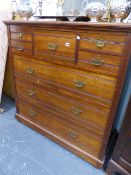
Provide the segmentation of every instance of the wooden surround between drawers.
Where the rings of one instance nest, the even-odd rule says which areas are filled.
[[[93,24],[82,22],[33,22],[11,21],[6,21],[5,23],[8,27],[9,44],[10,54],[14,68],[14,72],[16,96],[16,103],[17,111],[16,118],[33,129],[49,138],[66,148],[83,159],[89,162],[98,168],[102,168],[105,158],[107,145],[120,97],[131,50],[131,25],[121,24]]]

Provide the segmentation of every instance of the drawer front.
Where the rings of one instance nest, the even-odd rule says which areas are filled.
[[[96,132],[100,135],[103,136],[104,132],[103,132],[106,127],[107,122],[109,113],[108,113],[96,108],[97,107],[91,108],[93,107],[86,105],[88,106],[83,105],[71,100],[64,97],[50,92],[39,88],[33,84],[26,83],[28,82],[23,82],[20,78],[16,77],[16,86],[17,94],[18,96],[23,94],[23,95],[35,100],[44,106],[53,110],[57,112],[62,114],[67,117],[67,118],[79,123],[83,124],[86,126],[91,127],[92,132]],[[93,129],[96,128],[97,130],[97,131]]]
[[[19,33],[32,33],[32,28],[31,27],[27,27],[19,26],[12,25],[11,27],[10,25],[10,32],[13,33],[11,32],[16,33],[14,32]]]
[[[76,38],[76,32],[68,31],[70,30],[66,31],[54,30],[47,29],[46,31],[46,29],[36,28],[35,27],[34,32],[36,35],[52,36],[58,37],[71,38]]]
[[[87,152],[89,152],[95,155],[99,155],[100,149],[101,151],[102,142],[102,138],[90,134],[90,132],[88,132],[88,129],[85,131],[81,128],[77,126],[76,125],[66,121],[65,123],[63,119],[61,121],[59,117],[58,119],[56,113],[52,113],[47,109],[44,110],[44,108],[41,113],[41,110],[40,110],[30,103],[30,105],[26,100],[23,104],[22,102],[21,98],[18,102],[19,114],[20,114],[33,121],[39,125],[50,131],[58,137],[63,138],[67,141],[82,149]]]
[[[30,34],[22,32],[18,32],[14,33],[11,33],[11,40],[23,41],[32,42],[32,34]]]
[[[103,33],[101,34],[81,34],[80,46],[80,50],[83,49],[92,50],[101,51],[99,52],[104,51],[106,53],[110,53],[118,55],[122,55],[124,50],[126,38],[125,36],[119,36],[115,37],[112,35],[108,34],[108,36],[107,36]],[[119,41],[123,41],[124,42],[119,42]]]
[[[70,67],[75,65],[76,61],[76,58],[74,57],[75,58],[71,57],[73,58],[69,57],[61,56],[57,56],[56,54],[52,53],[42,53],[44,54],[37,53],[40,54],[36,56],[35,59],[38,60],[49,62],[53,63],[54,64],[58,64],[66,66],[70,66]]]
[[[127,40],[127,34],[123,33],[124,34],[120,34],[112,32],[108,33],[110,32],[95,32],[89,31],[85,33],[82,33],[80,34],[81,38],[92,38],[97,40],[102,39],[100,40],[105,40],[113,42],[119,42],[122,43],[120,42],[125,43]]]
[[[24,53],[28,55],[32,55],[32,43],[23,42],[19,41],[12,40],[11,43],[11,49],[13,53]]]
[[[113,76],[117,76],[118,74],[120,63],[120,62],[122,58],[118,56],[114,56],[102,54],[95,53],[89,52],[79,51],[78,62],[77,66],[82,69],[91,71],[95,72],[109,75]]]
[[[83,49],[92,50],[96,50],[102,52],[100,51],[104,51],[106,53],[113,53],[118,55],[122,55],[122,54],[124,50],[125,44],[121,43],[121,45],[119,42],[119,44],[107,41],[99,40],[95,41],[97,40],[91,39],[84,39],[82,40],[81,38],[80,43],[80,50]],[[98,47],[98,45],[97,43],[103,43],[99,45],[104,45],[101,47],[102,46]]]
[[[54,56],[59,56],[63,57],[61,58],[64,62],[64,57],[66,60],[66,57],[70,57],[75,59],[76,40],[76,36],[72,34],[68,33],[69,34],[68,36],[66,31],[66,33],[64,32],[54,33],[54,31],[49,32],[44,30],[42,31],[38,31],[34,32],[34,43],[35,47],[34,49],[35,55],[40,56],[48,53],[48,54],[52,55],[52,60]]]
[[[58,84],[60,84],[67,87],[78,91],[82,93],[88,93],[93,98],[98,100],[98,97],[101,102],[105,99],[109,101],[111,101],[113,97],[115,89],[116,82],[116,78],[111,77],[94,73],[88,72],[83,71],[71,68],[68,68],[59,66],[44,62],[42,63],[38,61],[34,63],[32,61],[26,60],[22,57],[18,56],[14,56],[14,63],[16,72],[20,72],[25,74],[31,78],[36,77]]]
[[[89,95],[85,93],[81,93],[80,91],[69,88],[61,85],[50,82],[45,81],[44,79],[40,79],[36,77],[33,76],[33,79],[32,77],[25,74],[22,74],[18,72],[15,73],[15,78],[20,81],[26,82],[26,84],[30,84],[36,87],[38,87],[45,91],[47,91],[51,93],[55,94],[59,96],[61,96],[72,101],[74,101],[85,106],[89,106],[93,109],[96,108],[98,110],[102,111],[108,115],[111,107],[111,103],[113,102],[107,103],[109,102],[105,101],[102,103],[100,103],[99,99],[95,99],[90,96]]]

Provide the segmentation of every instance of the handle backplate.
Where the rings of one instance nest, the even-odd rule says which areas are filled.
[[[25,34],[21,32],[17,34],[17,38],[22,38],[24,35]]]
[[[27,73],[32,74],[36,71],[32,68],[27,66]]]
[[[105,46],[105,42],[102,40],[97,40],[96,43],[96,47],[101,49]]]
[[[22,46],[18,46],[17,45],[16,50],[20,51],[24,50],[24,47]]]
[[[56,51],[58,47],[58,44],[52,43],[48,43],[48,49],[51,51]]]
[[[79,116],[82,112],[83,111],[77,108],[73,107],[72,108],[72,113],[76,115],[77,116]]]
[[[97,57],[92,59],[91,61],[91,65],[92,64],[96,66],[101,66],[103,64],[104,60],[100,59],[99,54]]]

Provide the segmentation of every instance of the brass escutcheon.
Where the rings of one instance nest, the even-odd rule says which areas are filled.
[[[75,138],[79,136],[78,132],[74,131],[70,131],[69,134],[70,137]]]
[[[83,88],[86,84],[86,83],[79,80],[74,80],[74,82],[75,86],[79,88]]]
[[[36,112],[31,109],[28,110],[28,114],[30,117],[34,117],[38,114]]]

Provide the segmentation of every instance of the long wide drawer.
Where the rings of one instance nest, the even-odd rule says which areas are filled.
[[[24,116],[30,120],[33,121],[44,128],[50,131],[58,137],[62,138],[87,152],[94,155],[98,157],[100,153],[103,142],[103,139],[94,135],[91,135],[89,131],[88,133],[88,128],[86,131],[76,125],[66,121],[66,123],[63,119],[57,118],[57,114],[53,112],[53,113],[47,109],[45,109],[41,110],[35,107],[36,106],[32,104],[27,101],[22,102],[22,99],[18,99],[18,104],[19,114]]]
[[[44,62],[34,61],[18,56],[14,56],[14,61],[15,71],[18,72],[23,73],[27,76],[31,78],[32,77],[41,78],[47,81],[47,82],[51,82],[62,85],[75,90],[75,89],[79,91],[79,92],[86,93],[93,98],[99,100],[100,102],[107,101],[111,102],[113,98],[114,92],[115,92],[116,78],[111,77],[104,75],[102,75],[85,71],[69,68],[63,67]]]
[[[99,98],[94,100],[94,98],[90,98],[92,97],[87,94],[83,93],[82,93],[79,91],[69,88],[66,87],[61,85],[50,82],[48,82],[42,79],[38,79],[37,77],[33,77],[27,76],[24,74],[18,73],[20,72],[15,72],[15,78],[20,81],[23,81],[27,84],[25,85],[30,84],[36,87],[38,87],[43,90],[50,92],[59,96],[61,96],[72,101],[74,101],[80,104],[85,106],[89,106],[94,109],[94,107],[99,110],[102,111],[107,114],[109,113],[111,107],[111,103],[107,103],[107,101],[103,102],[105,103],[100,103],[99,100]]]
[[[109,112],[104,112],[104,110],[105,109],[101,110],[95,106],[93,107],[87,104],[86,106],[64,97],[51,92],[40,88],[34,84],[29,83],[23,81],[18,77],[16,77],[16,87],[17,95],[23,95],[29,97],[34,100],[35,100],[40,103],[41,106],[44,106],[52,110],[62,114],[63,116],[80,124],[82,124],[89,128],[90,127],[93,132],[97,132],[99,135],[103,136],[106,126],[108,119]]]

